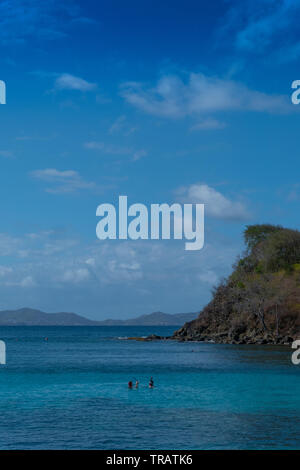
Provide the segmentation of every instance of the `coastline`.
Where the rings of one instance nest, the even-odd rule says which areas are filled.
[[[245,340],[230,340],[221,336],[225,335],[216,335],[215,337],[183,336],[178,335],[166,336],[161,336],[152,334],[147,337],[129,337],[125,339],[135,341],[142,341],[146,342],[155,341],[172,341],[183,342],[206,343],[220,344],[239,345],[255,345],[286,346],[290,346],[297,338],[288,337],[278,338],[277,339],[265,338],[257,339],[256,341],[251,339]]]

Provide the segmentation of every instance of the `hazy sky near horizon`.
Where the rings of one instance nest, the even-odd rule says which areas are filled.
[[[129,1],[3,0],[0,5],[0,77],[7,85],[7,105],[0,105],[0,186],[1,208],[0,247],[0,309],[28,306],[48,311],[74,311],[96,319],[129,317],[160,310],[171,313],[197,311],[209,300],[211,290],[220,278],[229,274],[232,264],[243,248],[242,235],[245,225],[253,223],[272,223],[299,228],[300,181],[299,146],[300,108],[291,103],[291,82],[300,78],[300,1],[280,0],[245,1],[229,0],[201,1],[197,0]],[[201,251],[187,252],[182,241],[101,241],[96,238],[96,207],[102,203],[117,203],[118,195],[127,195],[130,203],[195,202],[204,203],[206,208],[205,245]]]

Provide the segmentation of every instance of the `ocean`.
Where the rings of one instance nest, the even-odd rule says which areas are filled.
[[[139,342],[124,339],[131,336],[145,336],[149,334],[170,335],[177,327],[0,327],[0,338],[7,343],[7,365],[0,365],[0,449],[7,449],[265,449],[300,449],[300,367],[291,363],[291,349],[287,347],[236,345],[222,345],[210,343],[182,343],[170,341]],[[140,381],[139,389],[129,390],[127,383],[136,379]],[[155,389],[148,389],[150,375],[154,378]]]

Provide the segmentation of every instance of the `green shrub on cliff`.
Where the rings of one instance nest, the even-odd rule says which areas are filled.
[[[239,263],[239,267],[248,272],[256,272],[261,274],[265,272],[276,272],[282,269],[289,271],[294,271],[294,265],[300,264],[300,232],[296,230],[286,229],[280,226],[264,225],[256,225],[247,227],[244,233],[244,237],[247,248],[246,255]]]
[[[276,226],[268,224],[264,224],[262,225],[255,225],[247,226],[244,232],[244,237],[247,248],[250,251],[259,243],[266,240],[270,235],[282,229],[280,225]]]

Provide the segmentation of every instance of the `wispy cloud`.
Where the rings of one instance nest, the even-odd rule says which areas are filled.
[[[101,141],[90,141],[84,143],[84,147],[89,150],[92,150],[100,152],[104,154],[116,156],[120,156],[125,155],[132,156],[132,161],[136,161],[147,155],[147,151],[145,149],[141,149],[135,150],[134,148],[112,144],[107,144]]]
[[[261,49],[265,49],[270,43],[273,37],[279,33],[285,31],[294,20],[294,15],[300,6],[298,1],[282,0],[273,2],[263,0],[258,8],[256,4],[255,11],[248,21],[247,25],[237,33],[236,42],[237,47],[244,49],[254,49],[258,47]]]
[[[20,240],[16,237],[2,233],[0,233],[0,256],[9,256],[15,254],[13,255],[18,255],[20,248]]]
[[[46,182],[51,184],[51,187],[47,187],[46,190],[47,192],[56,194],[61,193],[71,193],[76,192],[80,190],[92,190],[96,188],[96,184],[93,182],[85,181],[77,171],[72,170],[68,170],[62,171],[52,168],[47,169],[31,171],[30,176],[38,180]]]
[[[300,16],[300,4],[299,0],[262,0],[258,3],[251,0],[246,0],[242,2],[238,0],[231,0],[228,12],[222,20],[222,24],[218,30],[217,36],[220,43],[228,42],[238,50],[258,54],[264,52],[271,47],[276,45],[276,49],[284,44],[287,48],[292,47],[298,37],[298,28]]]
[[[133,161],[135,161],[139,160],[144,157],[147,156],[147,151],[143,149],[139,150],[135,152],[134,151],[133,157]]]
[[[106,154],[117,155],[126,155],[131,154],[133,150],[130,148],[117,145],[113,144],[107,144],[101,141],[89,141],[83,144],[86,149],[92,150],[96,150],[101,151]]]
[[[70,268],[65,271],[62,275],[61,280],[68,283],[75,284],[81,283],[89,280],[91,276],[90,271],[90,270],[84,267],[79,267],[71,269]]]
[[[0,157],[7,158],[13,158],[14,156],[13,152],[6,150],[0,150]]]
[[[116,119],[110,127],[109,130],[109,134],[113,134],[118,132],[122,129],[124,128],[125,120],[126,122],[126,117],[125,115],[121,115]]]
[[[180,188],[176,191],[182,200],[194,203],[200,203],[205,204],[205,214],[214,218],[226,220],[240,221],[249,219],[250,215],[244,203],[239,201],[234,201],[225,196],[221,193],[206,184],[202,184],[193,184],[187,187]]]
[[[114,134],[121,133],[125,136],[127,136],[134,133],[137,129],[136,127],[131,125],[128,121],[125,115],[121,115],[115,120],[108,130],[109,134],[113,135]]]
[[[191,127],[191,130],[194,131],[198,130],[201,131],[209,130],[222,129],[226,127],[226,124],[223,122],[213,118],[207,118],[197,123]]]
[[[178,118],[191,115],[204,115],[207,113],[211,113],[223,111],[247,111],[276,113],[287,112],[290,108],[290,104],[287,97],[279,95],[270,95],[256,90],[252,90],[241,83],[231,80],[207,76],[201,73],[191,73],[187,81],[183,81],[179,76],[163,76],[154,87],[147,87],[140,83],[134,82],[124,83],[121,88],[121,94],[128,103],[149,114],[165,117],[174,118]]]
[[[5,44],[23,44],[32,38],[50,40],[61,38],[67,35],[66,28],[74,20],[81,17],[80,9],[74,1],[66,0],[59,1],[57,0],[48,0],[44,2],[37,0],[2,0],[0,4],[0,41]]]
[[[295,202],[300,200],[300,185],[299,183],[297,184],[292,185],[288,192],[287,196],[287,200],[290,202]]]
[[[63,73],[57,77],[55,81],[54,88],[57,90],[75,90],[83,92],[92,91],[96,89],[98,86],[94,83],[89,82],[84,79],[67,73]]]

